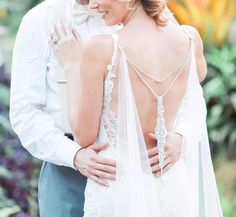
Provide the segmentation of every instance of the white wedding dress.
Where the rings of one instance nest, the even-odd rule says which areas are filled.
[[[149,164],[144,140],[131,87],[126,56],[119,44],[118,36],[114,33],[114,50],[111,64],[107,66],[108,72],[104,85],[104,99],[98,141],[109,141],[109,147],[100,153],[101,156],[117,160],[117,181],[109,181],[109,187],[104,187],[88,179],[85,194],[84,217],[222,217],[216,184],[211,160],[205,119],[206,113],[206,108],[204,99],[202,95],[202,89],[199,83],[196,68],[194,44],[190,34],[185,30],[189,37],[190,41],[190,66],[187,90],[182,100],[180,108],[177,115],[175,125],[182,121],[181,113],[185,112],[187,117],[193,121],[193,128],[185,130],[184,137],[187,149],[175,165],[166,173],[159,178],[153,177]],[[119,95],[117,110],[112,107],[113,92],[116,83]],[[200,114],[203,118],[200,120],[196,114]],[[119,76],[119,82],[114,82]],[[115,70],[118,64],[119,70]],[[198,122],[198,126],[194,125]]]

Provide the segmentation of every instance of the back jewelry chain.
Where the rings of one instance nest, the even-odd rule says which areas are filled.
[[[157,145],[159,156],[158,154],[159,166],[161,171],[161,175],[163,175],[163,170],[165,166],[165,147],[167,135],[168,133],[164,115],[165,111],[165,109],[163,103],[163,99],[166,94],[171,88],[183,70],[187,63],[189,59],[191,52],[192,37],[191,39],[190,37],[190,43],[188,51],[187,56],[183,64],[180,64],[175,68],[179,70],[167,89],[166,89],[162,95],[157,95],[144,79],[141,74],[142,73],[143,74],[147,76],[149,78],[155,81],[152,77],[141,71],[141,72],[140,74],[139,68],[134,65],[126,58],[127,59],[127,63],[131,66],[136,73],[140,79],[155,97],[156,97],[157,101],[157,118],[155,132],[154,132],[157,139]],[[167,76],[168,78],[171,76]]]

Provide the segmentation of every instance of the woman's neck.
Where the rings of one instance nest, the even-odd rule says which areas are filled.
[[[140,23],[140,21],[148,19],[148,20],[152,20],[146,13],[141,4],[139,3],[137,3],[134,7],[133,9],[129,10],[127,14],[124,18],[122,22],[124,26],[130,25],[131,24]]]

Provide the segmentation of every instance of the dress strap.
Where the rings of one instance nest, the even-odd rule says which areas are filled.
[[[192,45],[192,52],[191,56],[192,60],[191,58],[192,65],[194,68],[193,67],[190,74],[190,78],[189,80],[193,79],[198,85],[199,83],[199,79],[196,66],[197,65],[196,61],[195,52],[195,46],[193,38],[193,34],[191,32],[189,27],[185,25],[183,25],[181,26],[183,30],[188,36]]]
[[[162,97],[162,99],[171,88],[174,85],[175,81],[176,81],[183,70],[191,56],[191,52],[192,46],[190,45],[187,56],[184,62],[177,71],[177,73],[166,90],[160,95],[157,95],[155,92],[145,80],[141,74],[142,72],[138,71],[140,70],[136,68],[135,65],[131,64],[127,61],[128,63],[133,69],[141,80],[145,85],[151,92],[156,98]],[[154,82],[155,80],[150,77],[148,78],[151,78]]]
[[[111,74],[113,71],[114,67],[116,64],[118,49],[118,35],[115,33],[111,34],[111,35],[113,39],[113,52],[111,62],[108,66],[107,64],[108,74],[108,78],[110,73]]]
[[[188,36],[190,41],[193,40],[193,36],[191,32],[190,34],[189,28],[187,26],[183,25],[181,26],[183,30],[187,35]]]

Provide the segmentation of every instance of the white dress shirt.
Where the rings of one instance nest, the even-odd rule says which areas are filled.
[[[52,0],[46,0],[29,11],[24,17],[18,31],[14,48],[12,64],[11,90],[10,107],[10,118],[12,126],[14,130],[20,139],[23,146],[34,156],[42,160],[48,161],[57,165],[61,165],[74,168],[73,160],[76,153],[81,147],[78,144],[64,136],[64,133],[69,131],[64,108],[66,101],[61,95],[57,75],[59,70],[57,61],[53,54],[48,42],[48,35],[50,31],[54,4]],[[89,16],[89,18],[77,23],[75,18],[74,24],[82,39],[86,39],[95,34],[109,34],[118,28],[107,27],[98,16]],[[195,124],[188,119],[189,115],[184,119],[186,111],[181,113],[181,122],[186,124],[177,123],[175,131],[183,135],[185,128],[188,128]],[[196,121],[201,119],[196,118]]]
[[[47,0],[29,11],[24,17],[18,31],[16,39],[13,53],[11,81],[10,116],[11,123],[14,130],[19,137],[23,146],[34,156],[40,159],[51,162],[58,165],[62,165],[74,168],[73,162],[74,156],[81,146],[64,136],[65,130],[63,131],[63,126],[67,123],[62,123],[61,116],[60,95],[56,77],[57,75],[58,65],[52,51],[49,47],[47,37],[50,31],[51,22],[53,10],[53,1]],[[77,30],[80,34],[82,39],[86,40],[89,37],[96,34],[109,33],[113,30],[105,25],[100,18],[96,17],[90,17],[84,22],[76,26]]]

